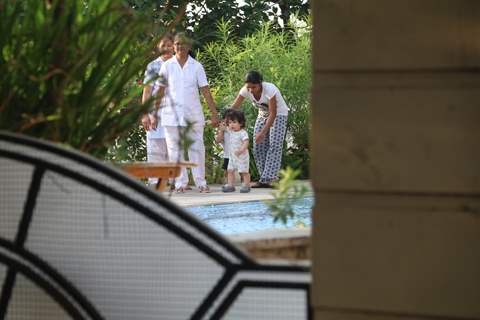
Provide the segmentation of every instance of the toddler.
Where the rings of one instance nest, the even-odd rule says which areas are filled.
[[[231,110],[228,114],[227,120],[229,125],[223,130],[224,134],[228,132],[228,141],[224,138],[224,143],[228,143],[228,149],[227,182],[222,188],[222,192],[235,192],[235,171],[238,171],[241,177],[243,182],[239,193],[246,193],[250,192],[249,156],[248,148],[249,140],[248,135],[245,129],[245,117],[242,111],[235,110]]]
[[[220,122],[215,140],[216,142],[222,145],[223,149],[223,161],[222,168],[224,171],[225,180],[227,177],[227,170],[229,161],[230,137],[228,130],[229,118],[229,114],[234,110],[229,108],[224,111],[223,116],[223,120]]]

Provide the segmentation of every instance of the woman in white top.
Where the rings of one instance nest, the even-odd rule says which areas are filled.
[[[260,73],[256,71],[249,71],[246,76],[244,85],[232,105],[232,107],[238,109],[245,98],[249,98],[252,102],[254,106],[258,108],[258,116],[255,124],[254,133],[254,140],[253,151],[256,165],[260,175],[259,181],[251,186],[253,188],[267,188],[272,187],[271,183],[278,180],[278,173],[281,166],[282,152],[288,117],[288,108],[278,88],[273,84],[268,82],[264,82]]]

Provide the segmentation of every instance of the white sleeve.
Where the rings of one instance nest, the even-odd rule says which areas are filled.
[[[156,81],[155,84],[162,87],[167,87],[168,85],[168,73],[166,63],[163,63],[160,69],[159,73],[159,77]]]
[[[248,134],[246,131],[247,130],[242,130],[241,139],[242,142],[249,139]]]
[[[239,94],[240,95],[243,97],[249,97],[249,93],[245,85],[240,89]]]
[[[279,89],[273,84],[268,84],[270,85],[266,86],[265,95],[269,100],[273,97],[278,93],[279,93]]]
[[[208,83],[205,71],[202,65],[199,62],[197,70],[197,79],[198,87],[201,88],[209,85],[208,84]]]
[[[144,74],[144,79],[143,83],[145,84],[155,78],[156,76],[155,72],[153,68],[153,64],[151,61],[147,66],[146,70]]]

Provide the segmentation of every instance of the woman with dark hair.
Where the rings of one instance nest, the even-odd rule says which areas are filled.
[[[261,74],[256,71],[250,71],[246,74],[245,83],[232,105],[233,108],[238,109],[245,98],[251,100],[254,106],[258,108],[258,115],[254,129],[254,140],[253,151],[255,160],[260,176],[259,181],[251,186],[253,188],[272,188],[271,182],[278,180],[278,173],[281,166],[282,150],[286,130],[288,115],[288,107],[279,90],[273,83],[264,82]]]

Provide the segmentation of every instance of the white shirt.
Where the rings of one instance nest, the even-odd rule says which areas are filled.
[[[200,99],[199,89],[208,85],[206,75],[203,66],[197,61],[189,56],[182,69],[176,57],[174,57],[163,64],[160,71],[160,78],[158,82],[158,86],[168,87],[168,96],[166,94],[165,107],[161,109],[161,126],[186,126],[187,121],[192,122],[198,125],[204,125],[205,121]]]
[[[259,108],[259,116],[268,116],[268,103],[271,98],[275,96],[277,107],[277,115],[288,115],[289,109],[285,101],[278,88],[274,84],[267,82],[262,82],[262,91],[260,99],[256,100],[252,93],[250,93],[245,84],[241,89],[239,93],[242,96],[250,99],[257,108]]]
[[[147,66],[144,77],[144,83],[146,83],[157,77],[158,77],[161,67],[165,61],[159,56],[158,58],[150,62]],[[147,131],[147,139],[156,139],[165,138],[165,135],[163,127],[159,123],[156,130],[151,130],[153,129]],[[158,90],[158,86],[156,81],[151,84],[152,88],[152,96],[155,96]],[[164,99],[162,99],[161,105],[164,105],[165,103]],[[157,115],[160,116],[160,111]]]
[[[235,161],[244,161],[249,158],[248,149],[243,153],[239,156],[235,155],[235,152],[239,150],[242,145],[244,141],[249,139],[248,134],[246,130],[242,129],[238,131],[235,131],[228,129],[227,130],[229,134],[228,140],[229,142],[229,159],[231,159]]]
[[[150,62],[147,66],[144,76],[144,81],[143,79],[144,84],[158,77],[161,67],[165,61],[160,57],[158,57],[158,58]],[[156,82],[152,82],[154,83],[150,84],[152,88],[152,95],[155,95],[157,90],[158,90],[158,86]]]

